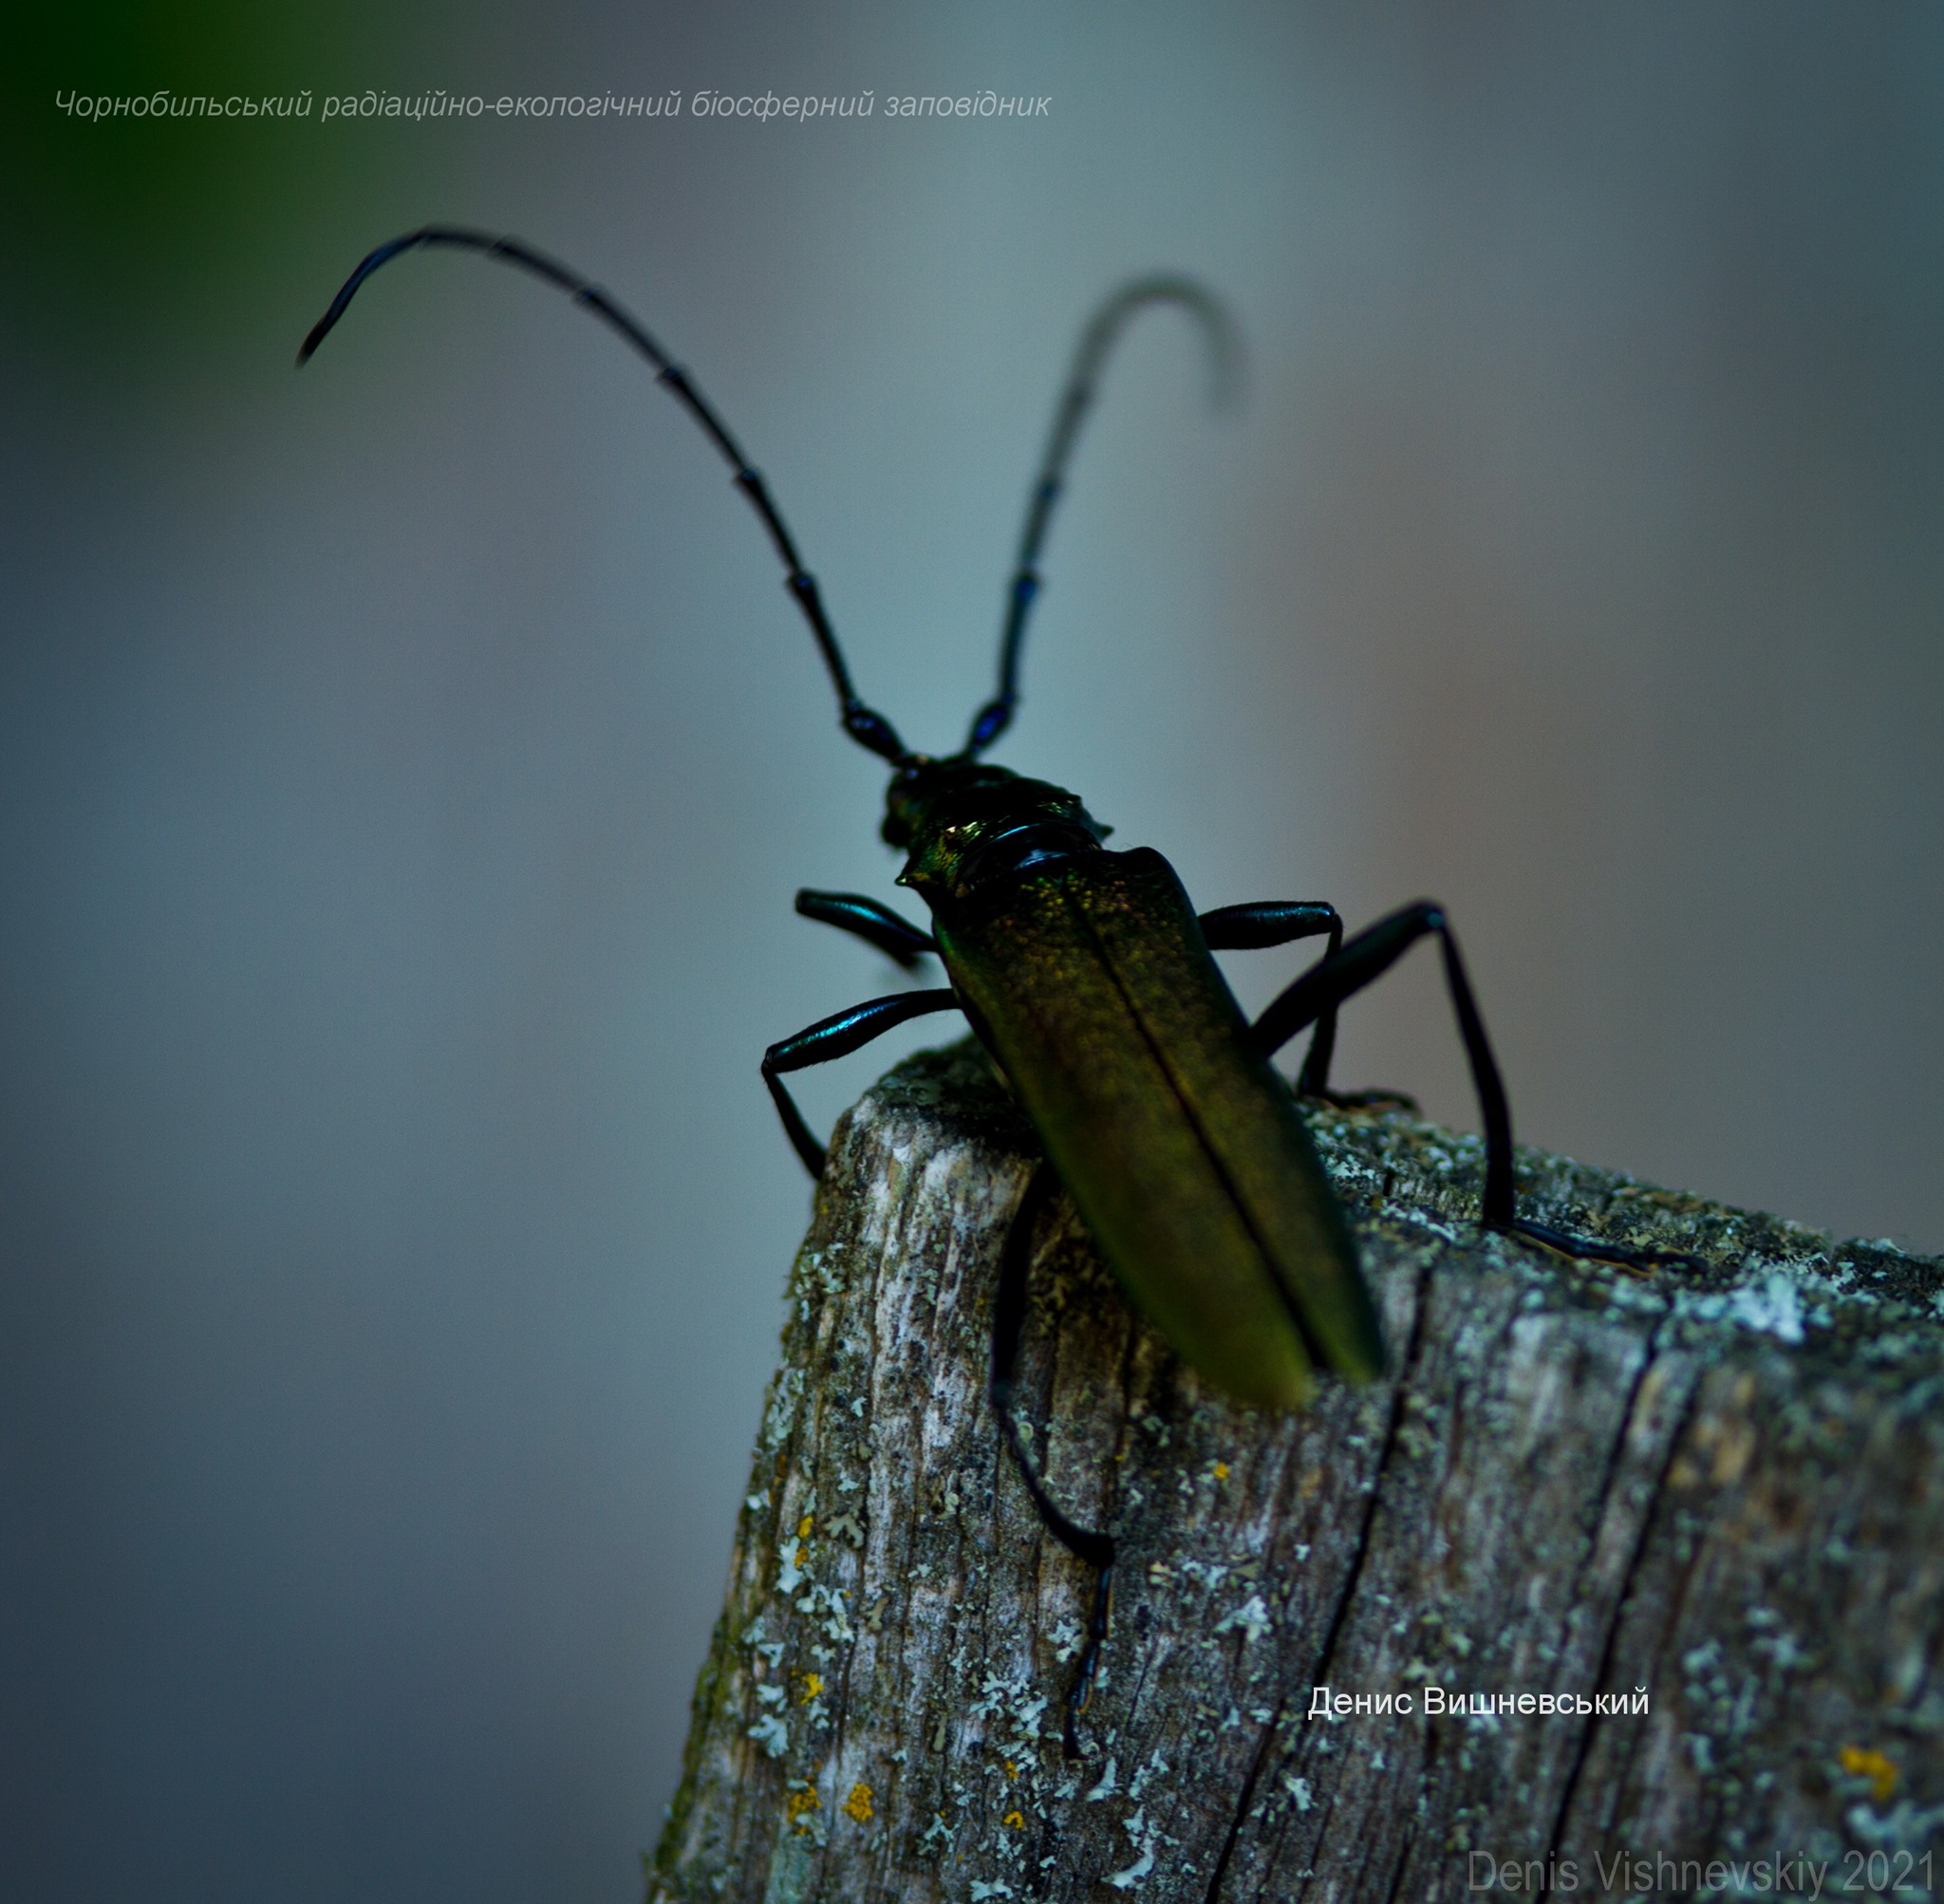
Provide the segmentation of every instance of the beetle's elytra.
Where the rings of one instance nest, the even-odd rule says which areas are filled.
[[[1041,1521],[1095,1576],[1092,1630],[1066,1707],[1069,1751],[1107,1628],[1113,1539],[1075,1525],[1048,1496],[1014,1424],[1009,1402],[1025,1311],[1028,1231],[1040,1201],[1064,1185],[1132,1299],[1200,1375],[1240,1400],[1271,1409],[1301,1406],[1318,1367],[1358,1381],[1381,1372],[1385,1350],[1352,1237],[1299,1112],[1296,1094],[1327,1095],[1336,1009],[1424,936],[1434,936],[1480,1101],[1487,1152],[1481,1221],[1552,1248],[1649,1268],[1667,1257],[1571,1239],[1516,1215],[1508,1104],[1456,942],[1440,907],[1422,901],[1346,940],[1336,909],[1323,902],[1265,902],[1196,914],[1171,867],[1152,849],[1109,850],[1102,827],[1074,793],[981,760],[1014,717],[1022,639],[1040,583],[1038,563],[1070,457],[1107,357],[1126,321],[1150,304],[1173,303],[1200,323],[1221,373],[1233,356],[1233,327],[1221,304],[1192,279],[1162,275],[1131,281],[1104,301],[1083,330],[1033,487],[1006,601],[998,685],[957,753],[935,757],[907,749],[889,721],[857,696],[821,596],[761,478],[711,405],[645,328],[600,288],[516,239],[430,226],[378,247],[359,264],[300,349],[306,362],[374,271],[408,250],[447,246],[508,262],[563,289],[626,339],[716,446],[769,534],[835,689],[844,731],[891,766],[882,837],[907,856],[898,880],[926,903],[928,932],[869,896],[802,890],[796,910],[859,936],[910,969],[936,957],[949,984],[869,1000],[768,1048],[761,1069],[792,1144],[813,1175],[826,1156],[789,1095],[785,1074],[850,1054],[894,1025],[929,1012],[961,1011],[1029,1114],[1045,1149],[1004,1253],[995,1311],[990,1395]],[[1325,953],[1248,1023],[1210,954],[1324,936]],[[1315,1027],[1295,1090],[1270,1066],[1273,1054]]]

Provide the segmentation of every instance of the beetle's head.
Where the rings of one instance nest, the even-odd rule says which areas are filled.
[[[909,855],[899,881],[930,897],[961,888],[993,850],[1017,860],[1019,853],[1000,844],[1010,841],[1030,852],[1033,842],[1057,843],[1069,849],[1095,845],[1111,831],[1090,815],[1077,796],[1056,786],[962,756],[944,759],[918,756],[900,769],[888,787],[882,837]]]

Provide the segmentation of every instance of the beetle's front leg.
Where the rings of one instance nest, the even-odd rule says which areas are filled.
[[[1112,1536],[1080,1528],[1053,1502],[1028,1453],[1012,1412],[1012,1392],[1025,1320],[1033,1230],[1042,1207],[1060,1185],[1052,1165],[1044,1160],[1036,1167],[1003,1245],[1000,1282],[995,1300],[989,1394],[1005,1440],[1041,1522],[1068,1551],[1094,1572],[1094,1589],[1085,1643],[1067,1699],[1063,1733],[1064,1749],[1069,1759],[1081,1757],[1076,1724],[1089,1700],[1110,1618],[1115,1543]]]
[[[1251,1028],[1261,1049],[1269,1055],[1324,1013],[1333,1013],[1345,999],[1377,979],[1418,939],[1434,934],[1439,941],[1447,984],[1472,1075],[1485,1129],[1486,1162],[1482,1219],[1486,1226],[1523,1237],[1563,1253],[1645,1269],[1679,1263],[1699,1267],[1698,1260],[1680,1252],[1639,1250],[1577,1238],[1516,1215],[1512,1132],[1508,1101],[1455,938],[1441,906],[1419,901],[1376,923],[1327,955],[1271,1001]]]
[[[850,1054],[895,1026],[916,1017],[957,1007],[956,994],[949,988],[898,993],[866,1002],[819,1022],[768,1048],[760,1069],[790,1141],[812,1176],[821,1179],[827,1157],[827,1148],[813,1135],[781,1079],[781,1073],[821,1064]]]
[[[867,896],[805,888],[796,893],[794,909],[800,915],[839,927],[866,941],[907,970],[915,969],[925,956],[937,954],[937,945],[929,934],[877,901]]]
[[[1199,923],[1210,950],[1263,949],[1327,933],[1329,942],[1323,958],[1334,956],[1343,943],[1343,924],[1335,906],[1321,902],[1257,902],[1219,908],[1200,916]],[[1340,1108],[1366,1108],[1379,1104],[1399,1106],[1415,1113],[1418,1103],[1408,1094],[1387,1090],[1342,1092],[1331,1089],[1328,1082],[1336,1033],[1337,1013],[1334,1005],[1318,1014],[1311,1045],[1296,1080],[1299,1093],[1322,1099]]]

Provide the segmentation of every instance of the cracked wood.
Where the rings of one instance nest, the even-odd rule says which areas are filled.
[[[969,1042],[900,1066],[845,1119],[791,1285],[791,1311],[739,1526],[724,1609],[698,1686],[682,1782],[649,1875],[650,1899],[1321,1898],[1465,1897],[1491,1857],[1595,1892],[1623,1858],[1828,1860],[1830,1889],[1869,1857],[1917,1860],[1944,1818],[1944,1685],[1935,1669],[1944,1613],[1944,1277],[1937,1263],[1736,1211],[1529,1150],[1519,1153],[1522,1211],[1578,1233],[1695,1252],[1710,1269],[1645,1278],[1479,1235],[1480,1145],[1397,1114],[1310,1112],[1384,1316],[1392,1371],[1363,1390],[1326,1382],[1303,1417],[1256,1415],[1206,1391],[1129,1310],[1063,1202],[1041,1222],[1019,1396],[1056,1499],[1121,1541],[1113,1622],[1078,1764],[1062,1758],[1058,1716],[1085,1615],[1087,1576],[1038,1526],[983,1400],[998,1253],[1035,1157],[1032,1137]],[[1426,1712],[1438,1694],[1635,1697],[1645,1713]],[[1353,1697],[1410,1694],[1410,1710],[1310,1716],[1316,1687]]]

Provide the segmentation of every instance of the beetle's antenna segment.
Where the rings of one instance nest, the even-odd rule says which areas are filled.
[[[1037,564],[1080,428],[1094,401],[1101,371],[1124,327],[1142,308],[1158,303],[1177,304],[1200,324],[1210,355],[1210,400],[1219,407],[1226,404],[1239,382],[1242,349],[1240,330],[1229,309],[1200,282],[1187,276],[1164,274],[1133,280],[1114,291],[1096,310],[1082,332],[1032,490],[1008,590],[1000,653],[999,692],[977,715],[964,750],[968,758],[979,756],[1009,726],[1019,698],[1018,674],[1026,624],[1042,582]]]
[[[600,288],[571,270],[516,239],[461,228],[428,226],[377,247],[361,261],[304,342],[296,358],[299,367],[308,360],[341,318],[364,281],[395,256],[421,247],[452,247],[514,265],[561,289],[620,334],[655,370],[658,380],[693,418],[735,472],[734,479],[764,525],[786,571],[786,586],[808,622],[840,701],[841,724],[852,739],[897,766],[911,758],[890,723],[857,697],[813,576],[804,569],[793,540],[763,482],[720,417],[684,372],[629,312]]]

